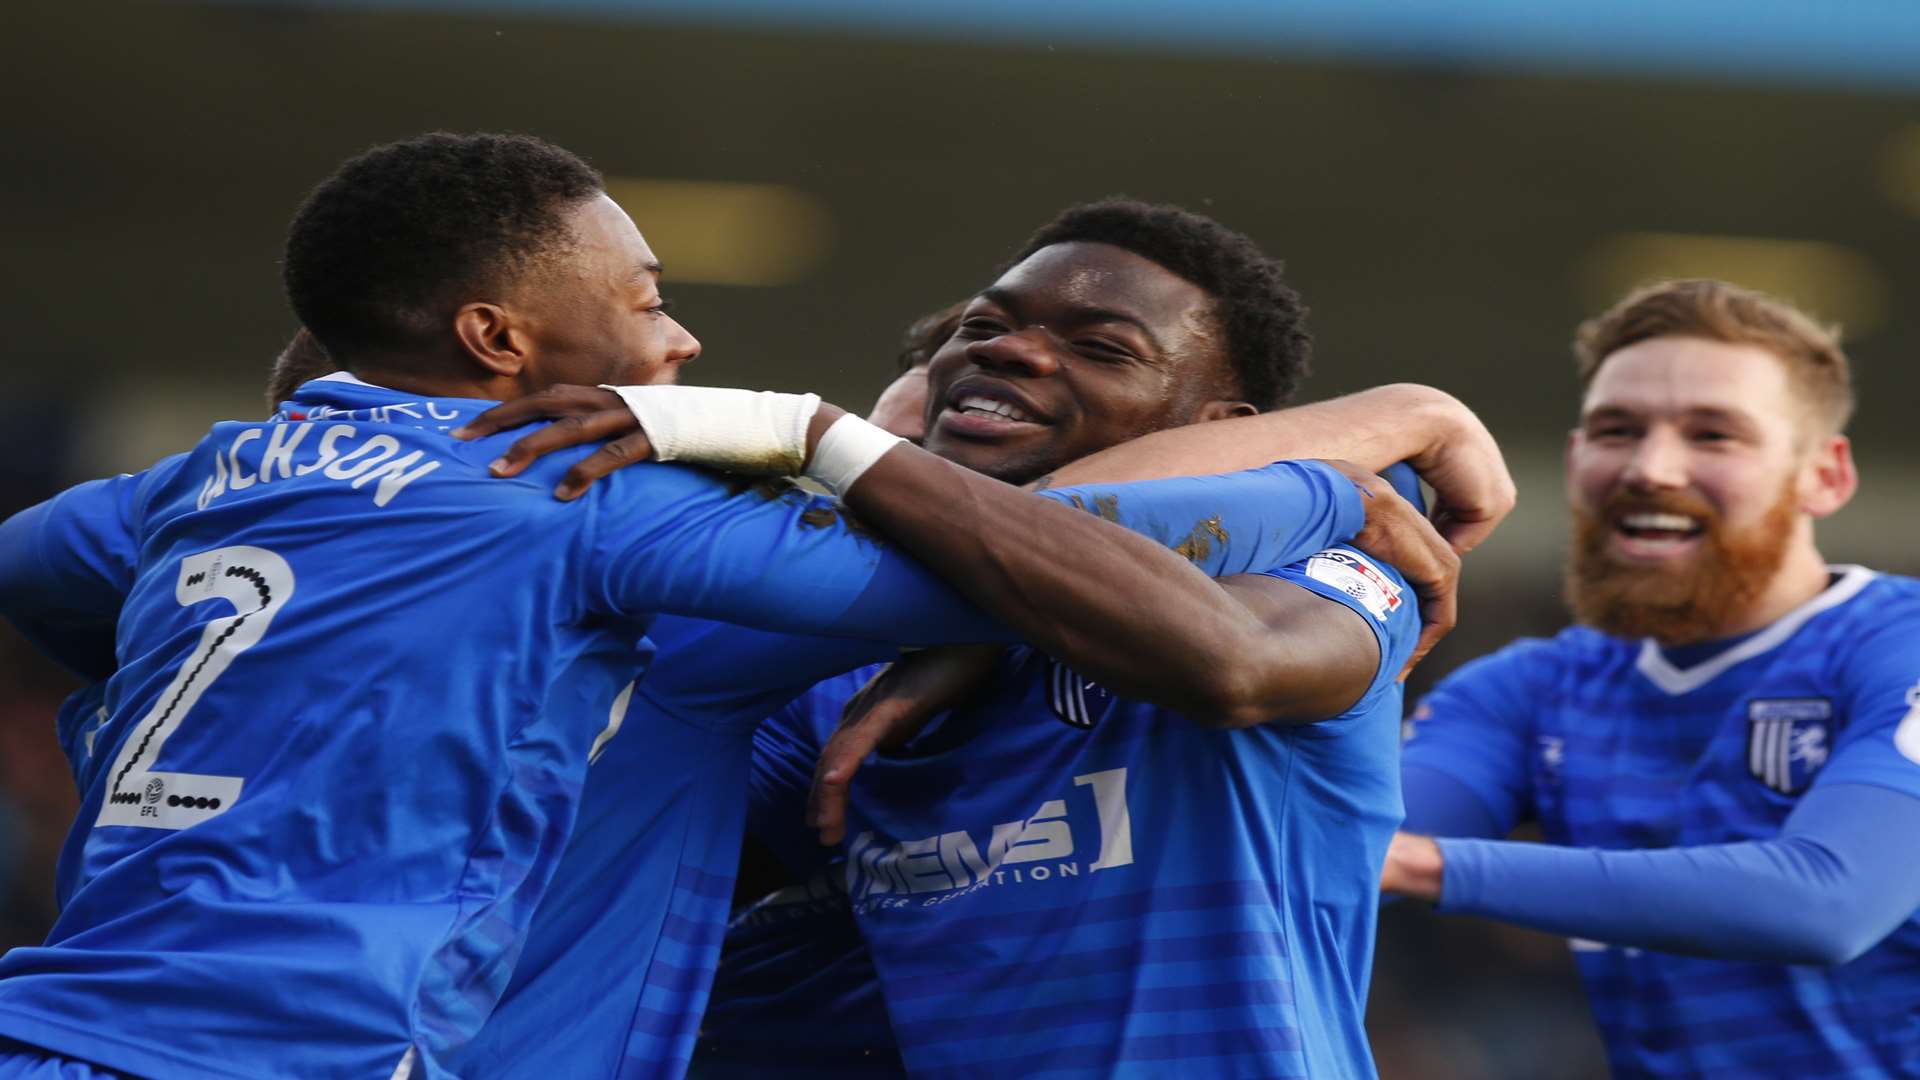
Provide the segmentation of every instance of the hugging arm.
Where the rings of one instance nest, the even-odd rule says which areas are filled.
[[[1058,469],[1046,480],[1049,485],[1123,481],[1211,473],[1254,467],[1271,461],[1302,458],[1340,459],[1376,473],[1405,460],[1435,491],[1434,523],[1457,551],[1464,553],[1483,540],[1515,506],[1516,489],[1499,449],[1488,430],[1464,404],[1440,390],[1416,384],[1391,384],[1330,400],[1257,415],[1224,419],[1154,432],[1079,459]]]
[[[970,597],[1005,617],[1023,639],[1121,694],[1241,727],[1305,708],[1275,672],[1288,666],[1270,643],[1263,619],[1236,590],[1217,584],[1165,546],[1057,504],[1036,506],[1030,495],[906,445],[888,452],[842,497],[850,508],[955,583]],[[1243,519],[1270,512],[1259,498],[1245,497],[1213,505],[1219,535],[1202,528],[1200,538],[1237,543],[1243,534],[1259,540],[1273,531]],[[1353,471],[1348,481],[1365,488],[1369,512],[1399,514],[1402,526],[1424,528],[1415,511],[1383,480]],[[1456,572],[1451,553],[1435,534],[1422,551],[1409,547],[1403,558],[1428,560],[1427,571],[1437,575]],[[1297,560],[1325,544],[1287,551],[1261,569]],[[1239,475],[1253,480],[1271,473],[1257,471]]]
[[[627,609],[675,611],[789,631],[827,633],[912,644],[1024,639],[1120,692],[1191,712],[1229,717],[1274,716],[1273,702],[1259,699],[1239,669],[1241,643],[1258,625],[1247,609],[1172,548],[1199,554],[1218,573],[1293,560],[1338,539],[1389,521],[1412,539],[1395,561],[1446,596],[1445,624],[1451,620],[1452,556],[1398,494],[1376,476],[1317,465],[1290,464],[1249,471],[1205,497],[1196,515],[1189,480],[1118,493],[1059,491],[1039,497],[966,470],[906,444],[888,444],[841,492],[844,505],[1012,630],[997,639],[951,605],[925,606],[931,591],[871,587],[889,575],[904,582],[917,565],[882,547],[867,566],[842,574],[821,558],[797,558],[780,520],[698,524],[667,536],[659,506],[621,510],[629,499],[603,496],[603,512],[629,525],[600,533],[622,537],[626,558],[613,560]],[[552,396],[533,395],[479,418],[480,435],[540,416]],[[523,440],[506,454],[505,473],[583,433],[547,428]],[[824,405],[808,421],[800,459],[810,461],[823,435],[845,414]],[[716,540],[731,535],[743,542],[727,556],[688,562],[689,541],[716,556]],[[670,409],[695,388],[635,388]],[[684,444],[709,446],[731,429],[718,425]],[[659,469],[636,489],[660,496]],[[1101,517],[1118,516],[1151,536],[1132,533]],[[822,535],[820,544],[843,547],[858,538]],[[703,459],[679,458],[726,465],[725,450]],[[942,625],[949,613],[961,621],[960,631]]]

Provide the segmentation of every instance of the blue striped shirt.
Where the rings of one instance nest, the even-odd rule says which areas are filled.
[[[1372,1077],[1362,1021],[1373,943],[1380,864],[1401,812],[1397,778],[1398,674],[1419,630],[1411,594],[1390,569],[1364,563],[1400,591],[1391,610],[1369,608],[1349,550],[1275,573],[1359,612],[1376,631],[1381,663],[1372,687],[1348,713],[1316,724],[1216,731],[1159,707],[1120,699],[1033,650],[1014,650],[991,691],[924,732],[905,755],[869,763],[854,788],[847,862],[849,896],[872,952],[903,1056],[913,1076],[1162,1076],[1181,1068],[1206,1076]]]
[[[1441,684],[1416,710],[1405,766],[1446,774],[1472,790],[1487,810],[1485,830],[1501,834],[1522,820],[1537,820],[1549,843],[1599,849],[1652,849],[1770,839],[1814,785],[1866,784],[1920,798],[1920,582],[1844,567],[1826,591],[1771,626],[1709,654],[1677,653],[1575,627],[1550,640],[1523,641],[1463,668]],[[1576,959],[1617,1077],[1823,1077],[1920,1074],[1920,919],[1915,917],[1856,960],[1834,967],[1744,963],[1574,941]],[[1820,910],[1785,915],[1821,919]]]

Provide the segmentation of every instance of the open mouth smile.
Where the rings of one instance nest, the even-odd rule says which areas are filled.
[[[991,386],[963,385],[954,387],[949,393],[947,403],[935,421],[939,427],[954,434],[979,438],[988,438],[1036,430],[1045,423],[1036,410],[1012,394]]]
[[[1705,533],[1705,522],[1692,516],[1669,512],[1640,511],[1622,515],[1616,519],[1614,528],[1615,548],[1622,555],[1635,560],[1659,561],[1689,553],[1696,547]]]

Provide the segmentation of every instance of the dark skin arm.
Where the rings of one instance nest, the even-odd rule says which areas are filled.
[[[1375,674],[1370,631],[1346,610],[1271,579],[1251,577],[1213,582],[1182,558],[1154,542],[1058,503],[1034,499],[1014,488],[910,447],[889,452],[841,498],[857,515],[952,581],[969,598],[1006,619],[1028,642],[1123,696],[1164,704],[1212,726],[1245,727],[1279,718],[1310,720],[1336,715],[1358,698]],[[1397,501],[1400,524],[1410,532],[1430,528],[1383,480],[1360,473],[1374,490],[1370,505]],[[1430,544],[1407,560],[1424,560],[1431,575],[1452,574],[1458,563],[1435,533]],[[1321,649],[1324,637],[1343,641],[1341,649]],[[1366,638],[1342,636],[1350,622]]]
[[[1338,716],[1355,704],[1375,676],[1379,662],[1374,636],[1360,614],[1293,584],[1261,574],[1225,578],[1216,583],[1259,625],[1244,644],[1246,653],[1265,658],[1244,661],[1297,679],[1296,713],[1240,717],[1248,722],[1302,722]],[[923,650],[888,666],[847,704],[841,725],[823,748],[808,799],[807,822],[819,830],[821,843],[831,846],[844,840],[846,807],[852,779],[871,752],[902,748],[933,716],[970,696],[989,677],[1000,651],[998,647],[965,646]]]
[[[1497,443],[1479,419],[1461,402],[1440,390],[1416,384],[1391,384],[1304,406],[1157,431],[1072,461],[1048,478],[1053,485],[1116,482],[1233,471],[1289,458],[1339,458],[1378,472],[1398,462],[1407,461],[1435,493],[1434,523],[1458,553],[1464,554],[1484,540],[1515,506],[1516,490]]]
[[[1435,490],[1435,524],[1460,555],[1477,546],[1514,507],[1516,490],[1498,446],[1486,428],[1465,405],[1442,391],[1416,384],[1389,384],[1335,399],[1252,416],[1230,418],[1151,433],[1073,461],[1040,482],[1048,486],[1121,482],[1229,472],[1291,458],[1345,459],[1376,473],[1404,460]],[[554,426],[517,443],[506,460],[520,466],[544,453],[600,438],[608,444],[571,467],[557,493],[563,498],[575,497],[595,480],[645,457],[647,443],[630,411],[616,398],[594,388],[561,386],[533,395],[534,409],[517,414],[516,424],[539,418],[558,418]],[[490,433],[513,425],[494,422],[489,413],[473,426],[477,433]]]
[[[1176,709],[1204,723],[1243,727],[1280,717],[1311,719],[1335,714],[1362,694],[1373,673],[1372,661],[1324,670],[1325,657],[1293,637],[1268,634],[1266,612],[1249,606],[1247,591],[1213,582],[1176,552],[1094,516],[964,469],[907,443],[888,451],[841,499],[852,512],[937,571],[1035,646],[1123,695]],[[1422,645],[1428,645],[1453,626],[1458,559],[1434,530],[1383,479],[1349,466],[1344,470],[1367,494],[1368,524],[1355,544],[1396,565],[1421,594],[1429,623]],[[549,416],[555,398],[590,400],[580,423],[559,422],[511,447],[497,471],[509,476],[545,452],[612,434],[588,422],[618,399],[608,391],[569,387],[563,396],[548,390],[498,407],[469,425],[464,434],[476,436]],[[652,453],[643,433],[634,431],[605,446],[574,469],[605,455],[624,461],[642,461]],[[809,427],[807,454],[844,411],[823,404]],[[1335,605],[1322,603],[1328,622],[1350,617]]]

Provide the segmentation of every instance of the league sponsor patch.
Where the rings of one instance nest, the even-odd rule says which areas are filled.
[[[1832,704],[1827,698],[1774,698],[1751,700],[1748,707],[1749,720],[1748,763],[1750,773],[1769,787],[1784,794],[1796,794],[1806,789],[1812,778],[1829,757]]]
[[[1357,601],[1380,621],[1385,622],[1391,612],[1398,609],[1402,602],[1402,589],[1385,573],[1363,555],[1342,549],[1327,549],[1308,558],[1305,570],[1306,576],[1338,589]]]

